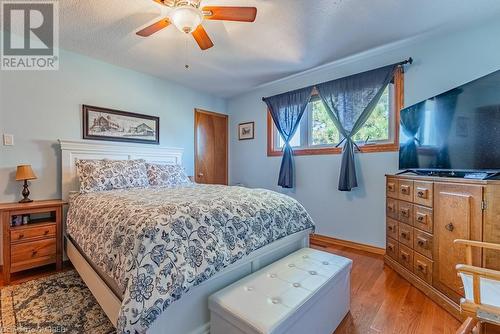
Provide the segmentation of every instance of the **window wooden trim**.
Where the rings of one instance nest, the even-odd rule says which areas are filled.
[[[394,77],[394,105],[395,111],[393,119],[394,123],[394,133],[393,142],[381,144],[373,144],[360,146],[360,152],[364,153],[381,152],[390,152],[399,150],[399,134],[400,112],[404,105],[404,74],[400,66],[396,71]],[[338,154],[342,153],[342,147],[324,147],[322,148],[301,148],[293,149],[293,155],[317,155]],[[269,110],[267,113],[267,156],[283,156],[283,151],[275,148],[273,129],[273,121]]]

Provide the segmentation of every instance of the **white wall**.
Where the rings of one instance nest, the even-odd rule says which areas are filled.
[[[276,186],[281,157],[266,157],[266,107],[260,98],[360,72],[402,60],[412,55],[415,61],[407,70],[405,77],[405,105],[410,105],[487,74],[500,68],[500,45],[497,40],[500,35],[500,22],[496,21],[456,33],[444,35],[425,36],[375,49],[299,75],[267,85],[229,100],[227,109],[231,117],[231,127],[235,130],[239,122],[256,121],[256,140],[238,141],[234,130],[231,137],[230,150],[230,183],[243,183],[253,187],[261,187],[283,191]],[[357,155],[358,162],[357,166],[359,187],[350,193],[336,191],[340,165],[340,155],[308,156],[295,156],[296,174],[296,188],[291,191],[284,191],[301,202],[312,216],[317,225],[317,233],[348,240],[384,247],[385,241],[385,197],[384,174],[398,171],[398,153],[369,153]]]
[[[32,199],[60,198],[60,155],[57,139],[77,140],[82,138],[81,104],[87,104],[140,113],[160,116],[160,146],[184,147],[184,165],[189,175],[193,174],[194,140],[194,107],[225,113],[226,109],[225,100],[206,94],[154,77],[112,65],[80,55],[60,50],[60,71],[0,71],[0,135],[6,133],[15,135],[15,146],[3,146],[0,142],[0,203],[20,200],[21,184],[14,181],[15,169],[16,165],[25,163],[32,165],[39,178],[31,183]]]

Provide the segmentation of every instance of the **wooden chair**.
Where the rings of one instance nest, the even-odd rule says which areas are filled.
[[[472,247],[475,247],[500,251],[500,244],[496,244],[469,240],[457,239],[453,243],[465,246],[466,264],[457,264],[456,269],[463,283],[465,298],[462,298],[460,304],[462,314],[468,316],[467,319],[457,331],[456,334],[477,333],[482,333],[483,325],[487,323],[494,325],[500,325],[500,271],[493,270],[480,267],[476,267],[472,265]]]

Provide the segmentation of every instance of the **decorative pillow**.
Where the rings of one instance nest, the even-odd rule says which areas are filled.
[[[173,187],[179,185],[190,184],[192,183],[181,166],[177,164],[154,164],[146,163],[147,175],[151,186]]]
[[[80,181],[80,192],[84,193],[108,190],[145,187],[149,186],[145,162],[144,160],[77,160],[76,165]]]

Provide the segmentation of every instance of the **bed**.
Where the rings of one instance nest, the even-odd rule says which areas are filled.
[[[207,301],[210,294],[276,260],[308,244],[308,236],[314,226],[308,214],[299,203],[287,196],[262,189],[208,185],[189,184],[172,188],[150,188],[124,189],[82,194],[75,192],[79,189],[75,166],[76,160],[93,159],[128,160],[138,158],[157,163],[181,163],[182,150],[178,149],[115,144],[61,141],[62,194],[70,202],[65,233],[67,255],[103,309],[119,332],[158,333],[205,333],[209,331]]]

